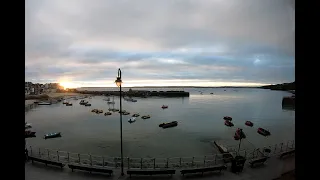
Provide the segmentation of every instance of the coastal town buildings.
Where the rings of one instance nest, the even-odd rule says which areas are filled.
[[[57,90],[62,88],[62,89],[64,88],[60,86],[59,83],[45,83],[47,84],[35,83],[35,84],[31,82],[25,82],[25,95],[36,95],[46,93],[52,92],[56,92]]]

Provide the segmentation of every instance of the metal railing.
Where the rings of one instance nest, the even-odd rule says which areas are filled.
[[[189,168],[204,167],[208,167],[228,162],[234,157],[238,155],[244,156],[248,160],[256,158],[263,156],[269,156],[267,157],[277,156],[282,153],[295,148],[294,141],[289,141],[285,144],[283,143],[277,144],[272,147],[268,147],[271,151],[271,153],[266,153],[261,149],[255,149],[252,151],[242,150],[238,152],[234,151],[230,151],[229,153],[221,154],[217,154],[198,157],[182,157],[160,158],[140,158],[124,157],[124,167],[130,169],[143,169],[176,168]],[[110,157],[98,155],[88,154],[73,153],[65,151],[54,150],[50,149],[32,148],[30,145],[29,155],[45,159],[62,162],[70,164],[77,164],[95,166],[99,167],[118,168],[121,166],[121,157]],[[232,156],[231,158],[230,153]]]

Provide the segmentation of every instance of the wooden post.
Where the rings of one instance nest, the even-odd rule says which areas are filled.
[[[142,170],[142,157],[141,159],[141,163],[140,161],[141,167]]]
[[[166,167],[167,169],[169,165],[169,158],[167,158],[167,162]]]
[[[57,149],[57,159],[59,163],[59,151]]]
[[[128,156],[127,160],[128,162],[128,169],[130,169],[130,158]]]
[[[154,157],[154,170],[155,168],[155,163],[156,165],[155,161],[156,162]]]
[[[70,163],[69,152],[67,153],[68,163]]]
[[[180,168],[182,165],[182,158],[180,156]]]
[[[104,167],[105,163],[104,160],[104,156],[101,158],[103,158],[102,161],[103,159],[102,163],[103,162],[102,166]]]
[[[80,161],[80,154],[78,152],[78,156],[79,164],[81,164]]]
[[[204,156],[204,168],[206,164],[206,156]]]

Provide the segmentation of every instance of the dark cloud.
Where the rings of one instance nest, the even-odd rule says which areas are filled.
[[[230,82],[279,83],[293,81],[295,69],[294,48],[295,19],[294,14],[295,8],[293,0],[245,0],[241,1],[205,0],[183,0],[167,1],[139,0],[135,1],[123,0],[116,1],[102,0],[89,1],[85,0],[56,1],[46,0],[41,1],[33,0],[26,0],[26,80],[68,80],[80,82],[83,84],[113,81],[117,68],[121,67],[124,74],[129,81],[150,80],[185,80],[189,82],[204,79],[209,82],[213,81]]]

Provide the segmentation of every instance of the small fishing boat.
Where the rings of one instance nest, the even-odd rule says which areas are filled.
[[[103,113],[103,110],[97,110],[96,112],[97,114],[102,113]]]
[[[246,136],[244,132],[243,133],[242,129],[238,128],[235,133],[234,138],[236,140],[242,139],[246,138]]]
[[[47,102],[39,102],[38,105],[51,105],[51,103]]]
[[[106,115],[111,115],[113,113],[109,112],[107,112],[103,115],[108,116]]]
[[[141,115],[137,113],[136,113],[131,116],[133,117],[139,117]]]
[[[78,103],[81,105],[84,105],[88,103],[88,101],[82,100]]]
[[[49,133],[44,136],[44,139],[48,139],[53,138],[61,137],[61,133],[60,132],[56,132],[54,133]]]
[[[162,109],[164,109],[168,108],[168,105],[162,105]]]
[[[94,109],[90,112],[97,112],[98,110],[99,109]]]
[[[271,134],[269,131],[262,128],[258,128],[257,132],[262,135],[265,136],[270,136]]]
[[[246,121],[245,124],[246,125],[252,127],[253,125],[254,124],[250,121]]]
[[[135,99],[131,99],[131,102],[137,102],[137,100]]]
[[[225,120],[232,121],[232,117],[226,116],[223,118]]]
[[[73,104],[72,103],[68,103],[68,104],[65,105],[67,106],[72,106]]]
[[[113,101],[110,101],[106,103],[110,104],[115,104],[115,102]]]
[[[150,117],[150,115],[145,115],[147,116],[143,116],[140,118],[145,119],[149,119]]]
[[[92,104],[89,103],[85,104],[85,106],[92,106],[90,105]]]
[[[31,124],[27,123],[25,123],[25,129],[27,129],[32,128]]]
[[[126,112],[126,111],[121,114],[125,115],[129,115],[130,113],[131,112]]]
[[[128,121],[130,123],[132,123],[136,121],[136,118],[135,117],[131,117]]]
[[[158,126],[161,127],[165,129],[165,128],[174,127],[178,125],[178,122],[177,121],[173,121],[168,123],[163,123]]]
[[[232,121],[227,120],[226,119],[225,124],[226,126],[231,127],[235,125],[231,122]]]
[[[29,138],[36,137],[35,133],[37,132],[29,131],[30,130],[26,131],[25,132],[25,138]]]
[[[68,102],[64,100],[63,103],[63,104],[67,104]]]

